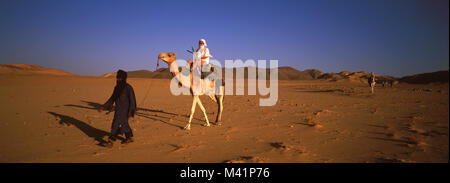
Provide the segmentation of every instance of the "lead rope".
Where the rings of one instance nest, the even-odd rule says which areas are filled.
[[[148,82],[147,80],[146,86],[147,84],[147,89],[143,99],[142,101],[143,105],[142,105],[143,107],[146,106],[146,101],[147,97],[150,92],[149,93],[151,86],[152,88],[151,84],[152,78],[150,78]],[[159,66],[159,58],[157,61],[157,65],[155,71],[156,72],[158,70]],[[150,82],[150,86],[149,84]]]

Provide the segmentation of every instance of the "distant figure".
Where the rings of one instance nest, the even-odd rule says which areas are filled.
[[[374,91],[374,88],[376,83],[375,78],[375,76],[373,72],[372,73],[371,71],[370,76],[368,80],[369,85],[371,88],[371,92],[373,95]]]
[[[122,143],[125,144],[133,142],[133,134],[128,122],[128,117],[134,117],[136,110],[136,103],[134,91],[131,85],[126,82],[127,74],[124,70],[118,70],[116,78],[116,85],[112,95],[104,105],[99,108],[99,113],[104,109],[112,110],[111,109],[114,102],[116,105],[115,110],[114,117],[111,128],[111,134],[106,144],[106,147],[112,147],[113,143],[116,139],[118,134],[125,134],[126,138]]]
[[[388,81],[386,80],[382,80],[381,83],[383,88],[386,87],[387,87],[388,83]]]
[[[395,80],[390,79],[386,79],[382,81],[382,86],[385,87],[393,87],[394,83],[396,83]]]

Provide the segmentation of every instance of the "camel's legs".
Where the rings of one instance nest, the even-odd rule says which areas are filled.
[[[222,118],[223,104],[223,100],[224,96],[222,95],[218,95],[216,96],[217,100],[216,98],[218,105],[218,112],[216,120],[216,123],[219,125],[221,125]]]
[[[193,99],[193,103],[191,108],[191,112],[188,124],[186,125],[184,129],[186,130],[190,130],[191,121],[192,121],[194,113],[195,113],[195,109],[197,104],[198,96],[194,96]]]
[[[199,106],[203,113],[205,117],[206,121],[206,125],[204,126],[210,126],[210,124],[207,116],[206,111],[203,105],[202,104],[202,103],[199,97],[197,95],[197,99]]]
[[[215,102],[217,102],[216,95],[215,97],[214,93],[210,93],[212,94],[209,94],[209,96],[211,99],[212,100]]]

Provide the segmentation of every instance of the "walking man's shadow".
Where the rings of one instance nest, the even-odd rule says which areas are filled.
[[[55,117],[59,117],[60,119],[59,123],[62,125],[65,124],[70,125],[68,126],[73,125],[79,129],[88,136],[95,139],[98,143],[97,145],[104,147],[106,142],[103,138],[106,136],[107,137],[111,134],[107,132],[93,127],[89,125],[82,121],[81,121],[69,116],[58,114],[54,112],[47,112]]]

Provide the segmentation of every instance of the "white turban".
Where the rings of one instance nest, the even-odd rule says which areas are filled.
[[[201,39],[199,40],[203,42],[205,47],[207,47],[207,43],[206,43],[205,39]]]

